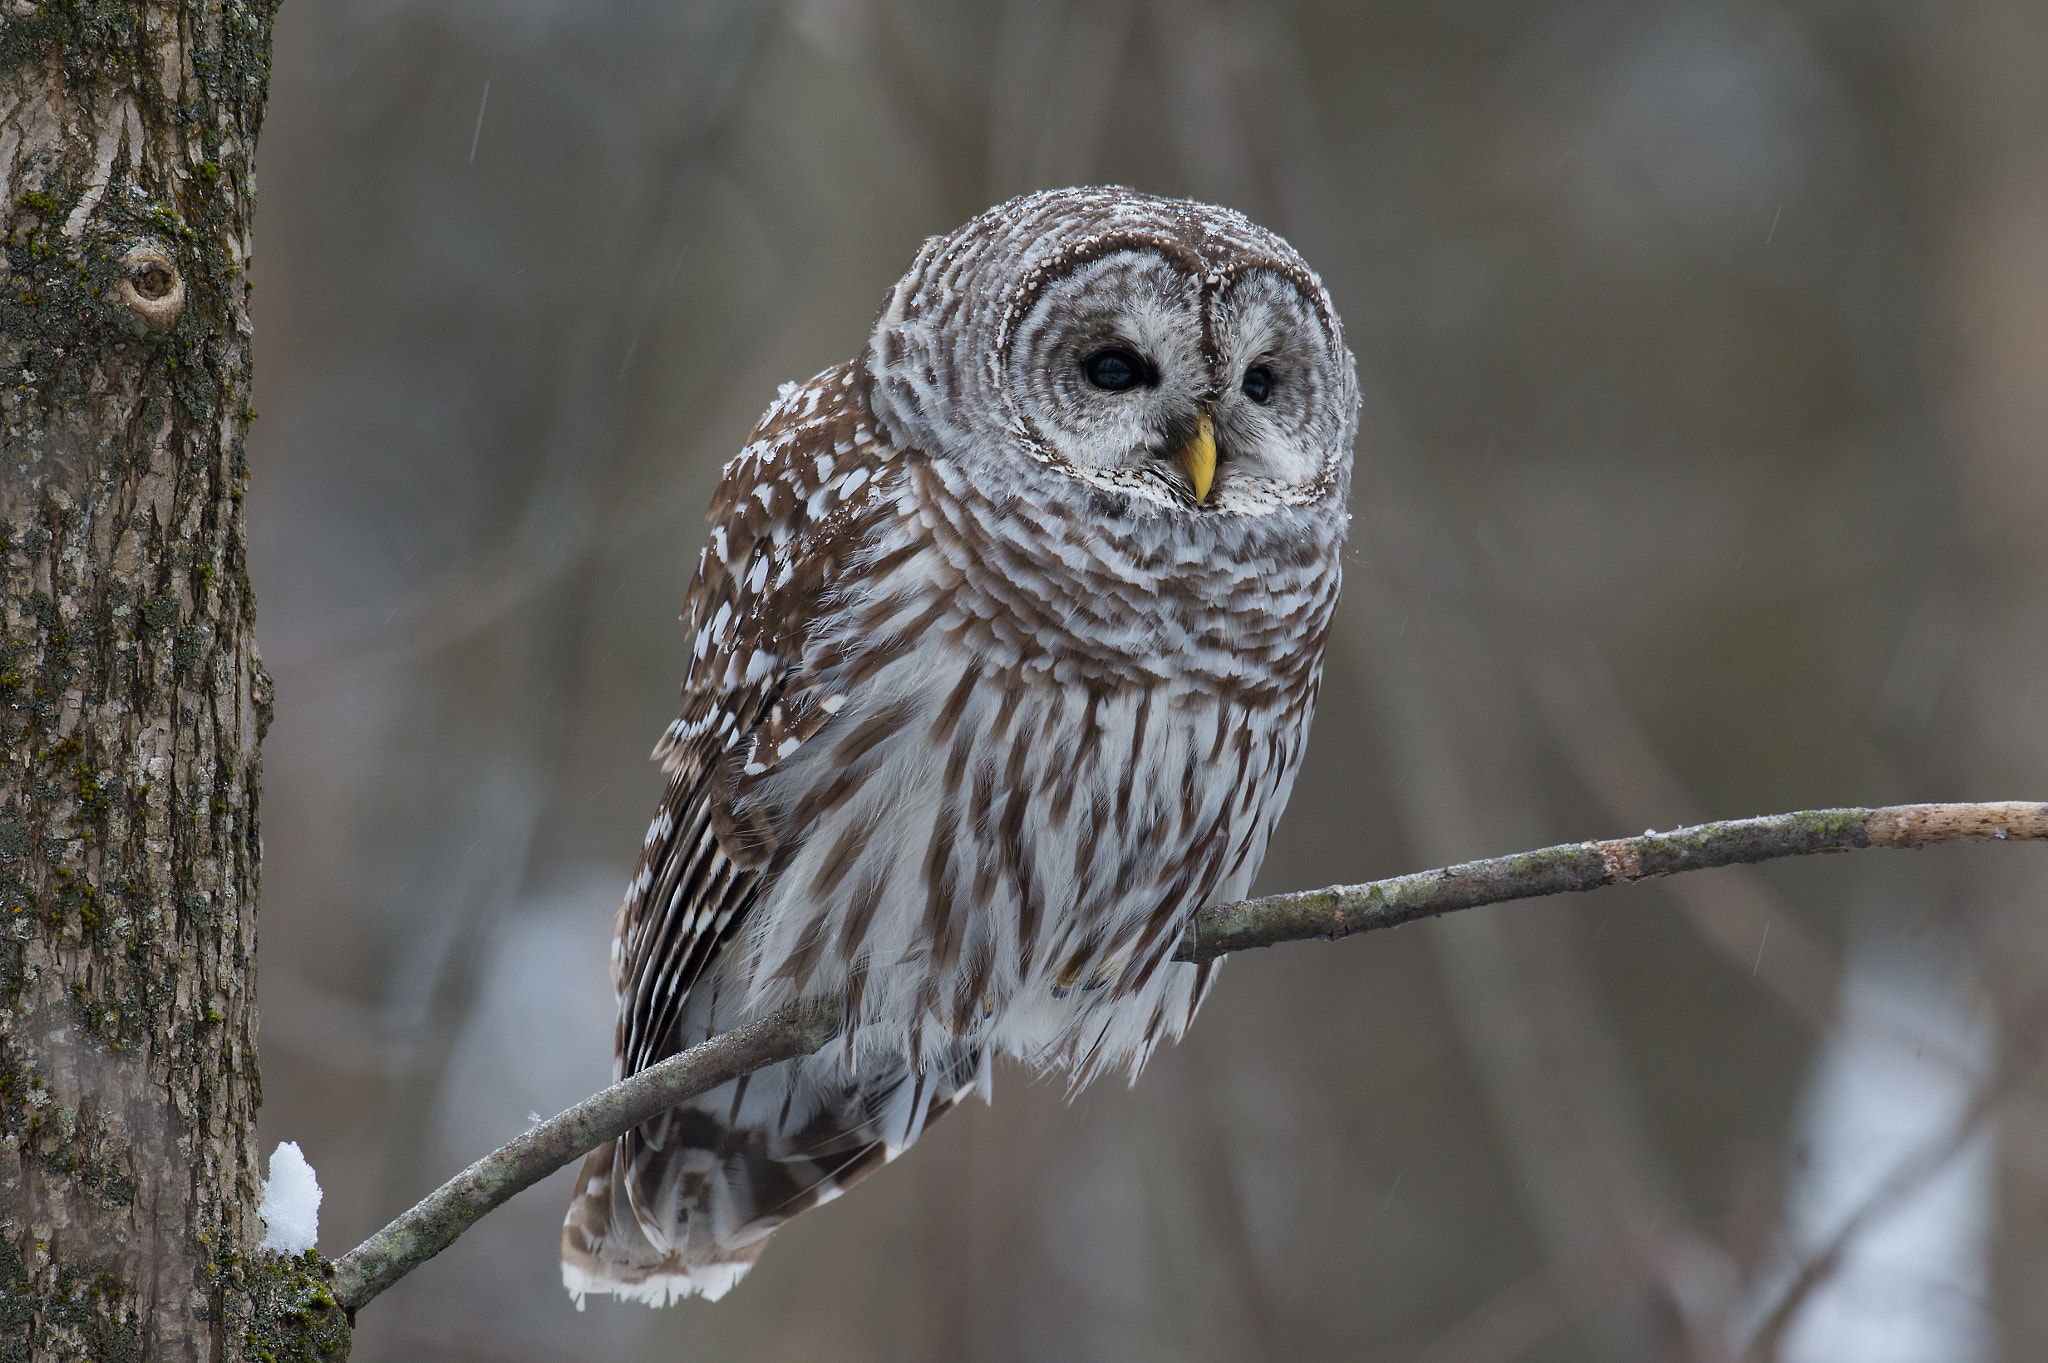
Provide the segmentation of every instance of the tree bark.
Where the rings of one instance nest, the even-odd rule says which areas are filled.
[[[346,1338],[334,1311],[321,1308],[320,1266],[259,1253],[255,989],[259,742],[270,711],[269,683],[254,648],[243,514],[250,379],[247,299],[255,142],[267,89],[272,3],[0,3],[0,675],[0,1360],[337,1356]]]

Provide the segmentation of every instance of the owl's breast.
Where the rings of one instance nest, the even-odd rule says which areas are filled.
[[[780,849],[755,918],[745,986],[761,1006],[805,994],[839,994],[849,1001],[855,1045],[914,1052],[968,1035],[1035,1062],[1087,1073],[1136,1060],[1187,1024],[1207,973],[1169,960],[1190,914],[1203,904],[1241,897],[1256,873],[1300,762],[1314,682],[1278,704],[1168,678],[1123,677],[1113,686],[1083,668],[1008,666],[971,628],[930,626],[906,640],[884,622],[870,641],[882,660],[825,727],[754,787]]]

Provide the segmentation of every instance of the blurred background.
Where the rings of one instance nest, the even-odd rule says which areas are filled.
[[[610,1078],[609,926],[661,784],[646,754],[673,711],[688,639],[677,621],[713,481],[778,386],[851,356],[920,241],[1019,191],[1104,180],[1236,206],[1292,239],[1333,288],[1364,380],[1353,539],[1315,742],[1260,885],[1305,889],[1563,841],[1802,807],[2048,794],[2048,11],[2035,0],[1386,0],[1373,4],[1215,0],[295,0],[278,17],[255,274],[260,347],[251,516],[262,641],[279,697],[266,752],[262,996],[266,1142],[299,1140],[327,1188],[321,1248],[337,1255],[463,1164]],[[1476,912],[1337,945],[1298,944],[1233,959],[1185,1045],[1073,1102],[1015,1069],[852,1196],[792,1223],[741,1288],[719,1305],[570,1307],[554,1259],[568,1174],[522,1196],[361,1314],[357,1360],[1642,1360],[1965,1363],[2048,1358],[2048,867],[2040,850],[1991,846],[1807,860]]]

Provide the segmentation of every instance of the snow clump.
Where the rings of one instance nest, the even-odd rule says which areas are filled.
[[[265,1225],[265,1234],[260,1246],[290,1257],[315,1248],[318,1232],[318,1211],[323,1195],[314,1171],[296,1142],[282,1142],[273,1153],[258,1210]]]

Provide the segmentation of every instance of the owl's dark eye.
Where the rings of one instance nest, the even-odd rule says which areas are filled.
[[[1148,367],[1141,357],[1128,349],[1113,347],[1095,352],[1085,359],[1082,366],[1085,376],[1093,386],[1111,392],[1126,392],[1148,382]]]
[[[1274,385],[1273,375],[1270,369],[1263,365],[1256,365],[1246,370],[1241,383],[1241,388],[1244,394],[1254,402],[1263,405],[1269,401]]]

